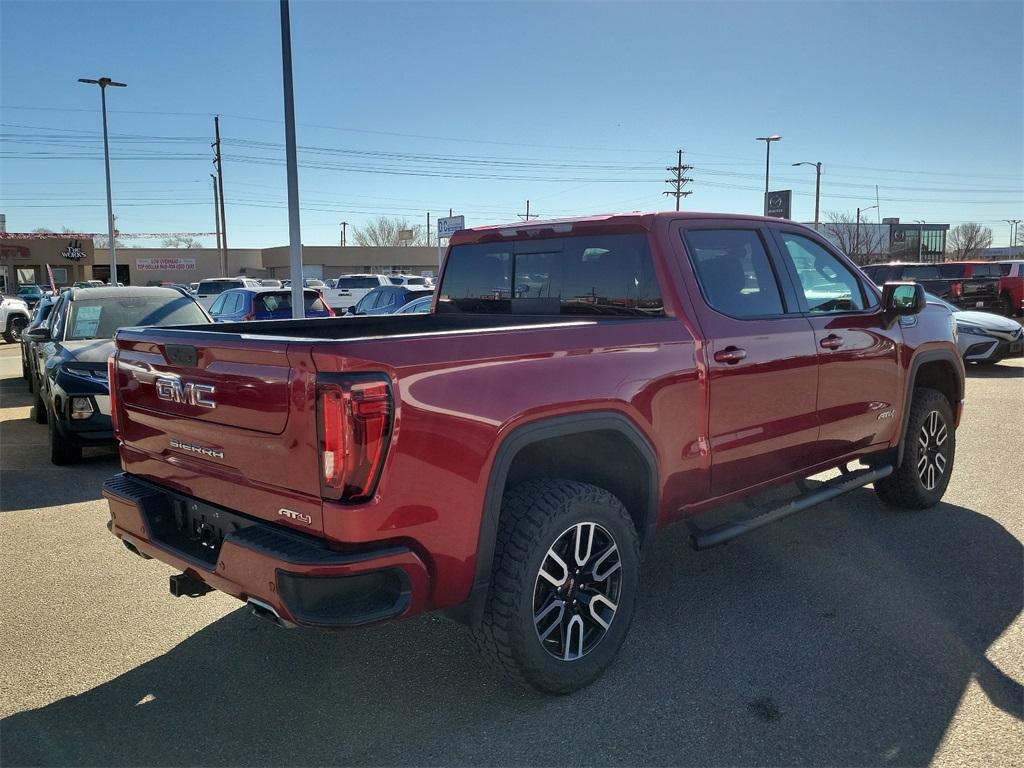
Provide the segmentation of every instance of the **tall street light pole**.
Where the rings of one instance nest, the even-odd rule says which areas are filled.
[[[923,248],[923,226],[926,220],[914,220],[918,225],[918,249],[917,260],[920,264],[922,260]]]
[[[758,137],[756,140],[765,142],[766,146],[765,184],[764,195],[764,215],[767,215],[767,195],[769,191],[769,179],[770,157],[770,147],[772,142],[779,141],[782,137],[779,135],[770,135],[772,136]]]
[[[820,184],[822,169],[822,162],[813,163],[804,161],[791,164],[795,167],[798,166],[814,166],[816,170],[815,212],[814,221],[816,231],[819,224],[820,198]]]
[[[297,156],[292,68],[289,5],[288,0],[280,0],[280,16],[282,47],[282,59],[285,123],[285,131],[290,247],[290,264],[292,307],[292,317],[296,319],[304,319],[304,288],[300,226],[297,163]]]
[[[861,217],[861,213],[878,207],[877,204],[866,208],[857,208],[855,232],[854,259],[856,262],[856,256],[859,251],[859,233]]]
[[[1009,241],[1010,249],[1009,254],[1012,258],[1014,248],[1016,245],[1016,234],[1018,227],[1022,220],[1004,220],[1010,227],[1010,243]]]
[[[105,91],[106,87],[126,87],[126,83],[116,82],[108,77],[102,77],[98,79],[78,79],[82,83],[99,85],[101,92],[101,103],[105,166],[109,249],[110,259],[110,285],[117,286],[117,267],[112,206],[111,180]]]

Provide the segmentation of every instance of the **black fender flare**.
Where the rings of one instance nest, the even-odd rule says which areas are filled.
[[[921,352],[915,355],[912,359],[908,374],[904,406],[901,421],[900,441],[897,450],[896,467],[902,462],[911,407],[912,400],[918,373],[921,366],[927,363],[943,361],[948,362],[955,372],[961,370],[962,358],[958,358],[959,352],[947,349],[935,349]],[[964,376],[956,376],[956,388],[957,401],[962,401],[964,397],[965,385]]]
[[[527,446],[550,438],[584,434],[599,431],[614,431],[629,441],[645,464],[648,474],[648,497],[641,540],[642,549],[646,549],[656,528],[659,491],[658,465],[655,451],[646,436],[633,422],[621,413],[613,411],[597,411],[542,418],[518,426],[503,438],[495,454],[487,484],[479,529],[474,580],[467,602],[452,612],[453,618],[472,624],[479,623],[490,583],[504,488],[515,457]]]

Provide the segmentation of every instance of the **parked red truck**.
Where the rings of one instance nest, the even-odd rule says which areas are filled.
[[[871,482],[887,504],[919,510],[937,504],[949,481],[965,386],[950,312],[924,303],[923,289],[911,283],[889,284],[881,291],[815,231],[787,221],[744,216],[661,213],[618,215],[465,230],[452,237],[431,314],[122,330],[108,371],[124,472],[105,483],[113,531],[131,551],[175,566],[171,592],[195,597],[215,588],[248,602],[256,613],[284,626],[342,628],[439,609],[468,624],[477,643],[506,675],[552,693],[569,692],[594,680],[616,655],[631,622],[638,593],[641,559],[659,528],[685,520],[699,550]],[[843,474],[759,515],[697,527],[697,514],[837,466]]]

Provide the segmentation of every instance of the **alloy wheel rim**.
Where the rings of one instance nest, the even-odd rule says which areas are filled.
[[[918,436],[918,454],[917,469],[920,481],[926,490],[930,491],[934,490],[943,477],[948,464],[948,429],[945,420],[938,411],[931,411],[925,418]]]
[[[613,536],[602,526],[593,522],[579,522],[563,531],[545,553],[536,578],[532,606],[536,634],[545,652],[561,661],[576,661],[591,652],[609,631],[618,609],[622,588],[622,564],[619,550]]]

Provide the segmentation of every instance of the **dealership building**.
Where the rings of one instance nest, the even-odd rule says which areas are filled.
[[[117,280],[127,285],[157,285],[163,283],[189,283],[212,277],[234,276],[290,278],[289,247],[281,246],[262,249],[228,249],[226,271],[223,266],[221,254],[214,248],[116,248]],[[48,285],[48,266],[58,286],[68,286],[80,281],[96,279],[109,283],[110,273],[109,251],[104,247],[97,248],[91,236],[19,234],[0,233],[0,286],[6,292],[13,292],[19,284]],[[303,251],[303,276],[326,279],[344,274],[362,272],[392,274],[434,275],[438,268],[438,250],[434,247],[376,247],[304,246]]]

